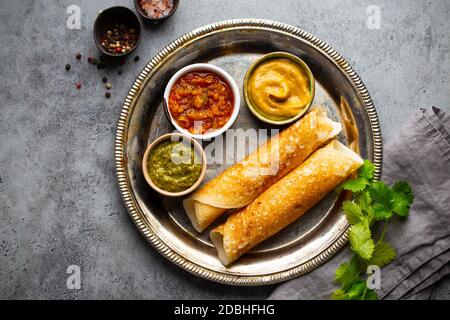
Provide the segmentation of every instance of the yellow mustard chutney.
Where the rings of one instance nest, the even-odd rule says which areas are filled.
[[[262,115],[270,119],[277,120],[284,120],[297,116],[311,101],[312,97],[310,79],[307,72],[297,63],[287,58],[274,58],[262,62],[256,66],[249,78],[247,92],[252,105],[257,108]]]

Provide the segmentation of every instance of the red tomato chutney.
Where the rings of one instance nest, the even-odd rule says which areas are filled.
[[[233,109],[233,103],[234,99],[233,94],[228,84],[220,77],[216,74],[208,71],[203,72],[197,71],[187,73],[178,79],[172,87],[169,96],[169,110],[173,118],[179,126],[194,134],[202,134],[208,131],[213,131],[219,129],[224,126],[231,116]]]

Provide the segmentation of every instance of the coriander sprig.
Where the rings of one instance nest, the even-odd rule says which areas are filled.
[[[397,182],[391,187],[380,181],[374,181],[373,177],[375,168],[371,161],[366,160],[358,171],[356,178],[343,183],[342,188],[353,192],[353,200],[343,201],[343,210],[350,224],[349,235],[350,246],[354,254],[350,261],[340,265],[335,274],[335,279],[342,286],[332,294],[332,299],[343,300],[372,300],[378,298],[374,290],[368,288],[366,282],[364,274],[368,266],[373,265],[381,267],[391,262],[397,256],[394,248],[383,240],[390,220],[396,215],[406,218],[414,198],[410,185],[404,181]],[[373,236],[373,225],[380,221],[384,221],[383,231],[376,242]]]

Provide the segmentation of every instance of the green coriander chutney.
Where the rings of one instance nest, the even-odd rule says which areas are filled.
[[[193,147],[183,143],[169,140],[166,140],[156,145],[150,152],[148,160],[148,172],[153,183],[160,188],[169,192],[180,192],[185,190],[192,186],[199,178],[202,170],[202,165],[200,160]]]

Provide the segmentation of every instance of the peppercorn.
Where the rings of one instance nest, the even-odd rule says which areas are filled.
[[[112,84],[110,83],[106,83],[105,87],[108,91],[109,90],[112,88]]]
[[[124,24],[115,24],[112,28],[108,30],[102,35],[101,39],[101,43],[104,48],[109,52],[115,54],[122,54],[126,53],[130,51],[134,48],[137,43],[138,39],[138,35],[135,29],[131,28]]]
[[[122,70],[119,70],[118,73],[118,75],[122,75]]]
[[[81,89],[82,84],[79,82],[76,84],[76,87],[78,90]]]
[[[92,58],[91,63],[91,64],[96,65],[97,65],[98,61],[94,58]]]
[[[98,62],[97,67],[98,70],[105,69],[106,67],[106,65],[102,62]]]
[[[65,67],[66,70],[69,71],[71,67],[71,65],[70,64],[66,64]]]
[[[111,97],[111,93],[110,92],[106,92],[105,95],[105,97],[109,99]]]
[[[135,56],[134,61],[136,62],[140,60],[140,57],[139,56]]]
[[[106,83],[107,81],[107,77],[103,77],[102,79],[103,83]]]
[[[79,53],[76,54],[76,59],[79,60],[81,59],[81,54]]]
[[[92,63],[92,59],[94,58],[91,57],[87,57],[87,60],[90,65]]]

